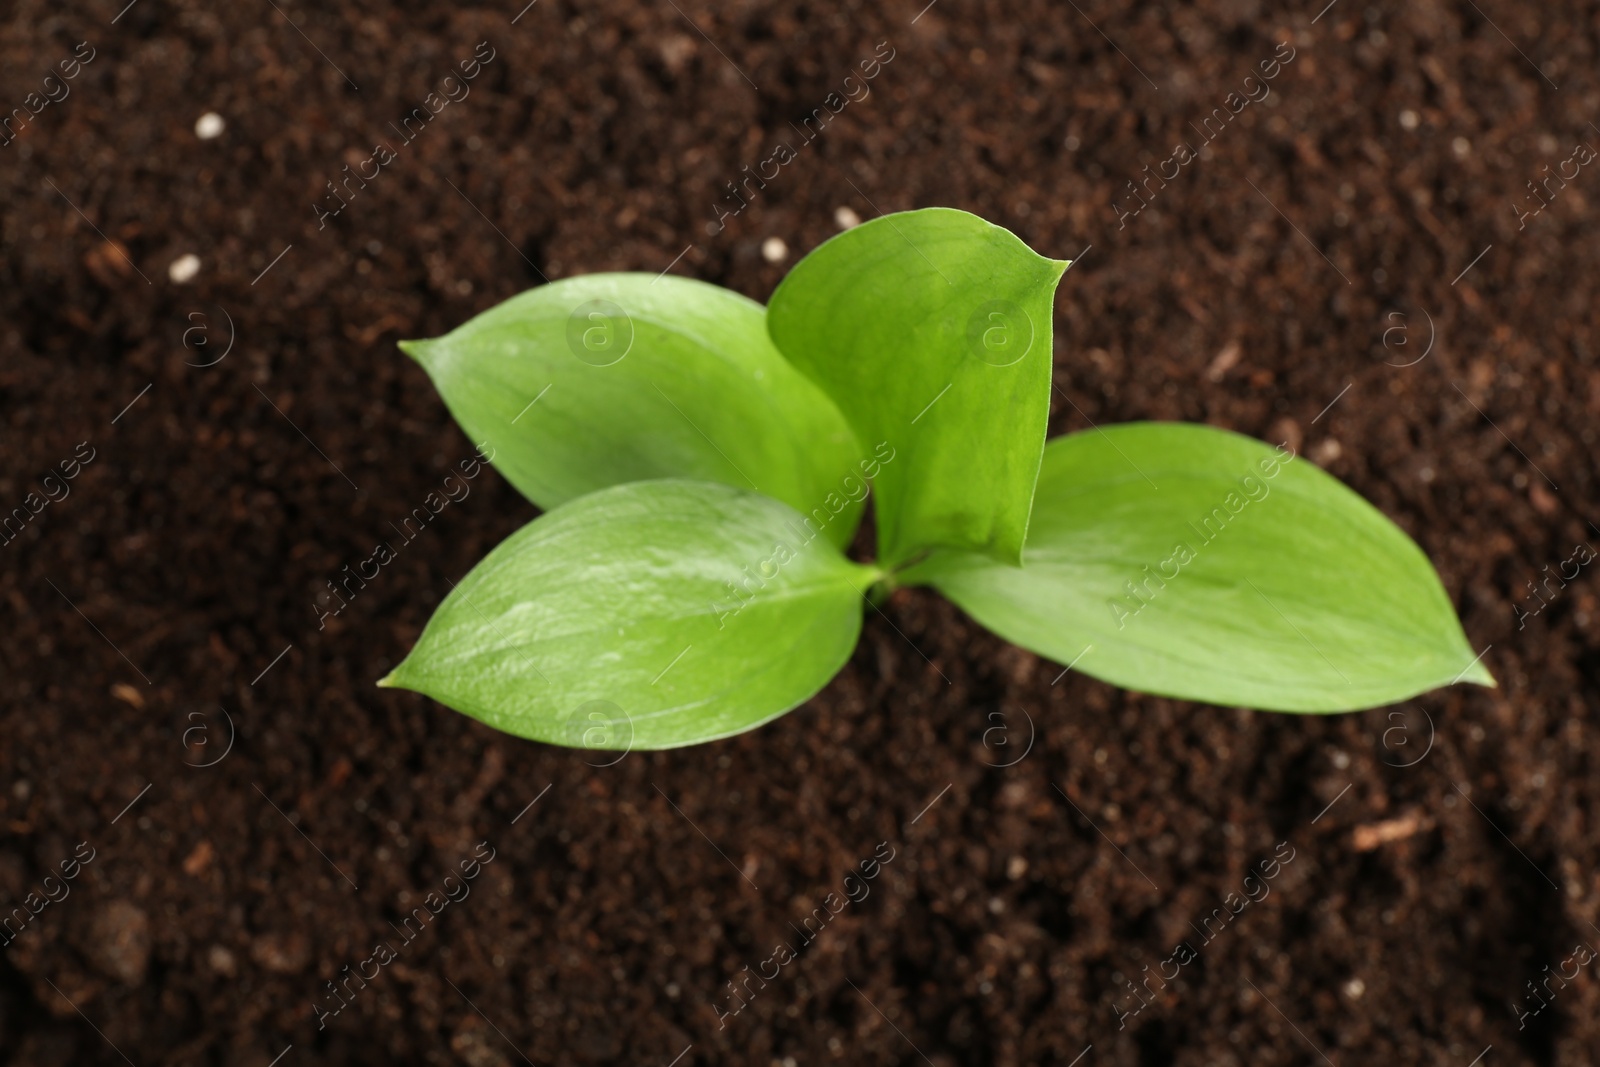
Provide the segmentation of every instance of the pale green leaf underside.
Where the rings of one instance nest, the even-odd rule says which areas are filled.
[[[874,485],[880,558],[887,566],[903,562],[924,547],[951,546],[983,551],[1013,564],[1020,559],[1050,406],[1052,295],[1067,264],[1038,256],[1010,232],[963,211],[935,208],[888,215],[854,228],[824,243],[798,263],[773,295],[768,312],[769,330],[780,351],[834,399],[865,446],[886,442],[897,457],[883,468]]]
[[[796,511],[765,496],[709,482],[666,480],[623,484],[585,496],[549,512],[504,541],[464,578],[439,607],[412,652],[381,684],[413,689],[510,734],[573,747],[659,749],[706,741],[745,731],[784,713],[817,693],[847,661],[861,629],[864,591],[880,572],[850,562],[823,538],[808,533]]]
[[[1280,463],[1283,454],[1256,441],[1206,426],[1140,422],[1054,439],[1046,448],[1022,570],[970,554],[944,553],[907,573],[906,580],[931,582],[981,623],[1008,640],[1106,681],[1136,690],[1218,704],[1297,712],[1334,712],[1385,705],[1461,679],[1491,686],[1494,680],[1476,660],[1434,569],[1413,541],[1366,501],[1302,457]]]
[[[861,464],[869,462],[834,403],[779,355],[767,335],[762,305],[719,287],[671,275],[595,274],[556,282],[522,293],[477,316],[442,338],[401,344],[427,370],[451,412],[475,444],[489,443],[495,465],[530,501],[547,510],[596,489],[632,481],[678,477],[708,480],[758,491],[817,517],[830,541],[847,546],[858,523],[866,490]]]

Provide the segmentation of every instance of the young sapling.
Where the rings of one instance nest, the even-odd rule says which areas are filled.
[[[1372,505],[1293,451],[1208,426],[1152,422],[1108,426],[1046,440],[1053,371],[1051,327],[1054,292],[1069,263],[1038,256],[1011,233],[963,211],[935,208],[884,216],[835,236],[797,263],[765,307],[725,289],[669,275],[595,274],[547,284],[506,301],[440,338],[401,345],[426,369],[458,423],[542,514],[488,554],[441,603],[409,656],[379,684],[410,688],[517,736],[578,747],[663,749],[749,731],[817,693],[851,656],[869,603],[905,585],[932,586],[1004,639],[1116,685],[1214,704],[1293,712],[1336,712],[1379,706],[1460,681],[1495,684],[1467,641],[1439,578],[1418,546]],[[870,485],[876,526],[876,560],[847,558]]]

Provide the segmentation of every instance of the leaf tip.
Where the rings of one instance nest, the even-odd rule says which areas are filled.
[[[1073,266],[1075,260],[1054,259],[1047,257],[1040,257],[1046,265],[1051,287],[1058,287],[1067,271]]]
[[[426,340],[402,340],[395,343],[399,349],[420,364],[427,366],[425,357],[430,346],[430,342]]]
[[[1489,688],[1498,688],[1498,683],[1485,665],[1481,662],[1481,658],[1474,662],[1461,677],[1460,681],[1468,682]]]

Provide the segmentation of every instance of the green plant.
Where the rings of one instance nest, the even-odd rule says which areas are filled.
[[[1292,451],[1205,426],[1137,422],[1046,440],[1054,289],[1069,264],[1040,257],[1009,232],[962,211],[933,208],[883,217],[836,236],[798,263],[766,307],[714,286],[670,276],[600,273],[523,292],[441,338],[401,345],[422,364],[471,439],[491,445],[499,471],[545,513],[493,550],[444,600],[410,654],[381,684],[414,689],[519,737],[601,748],[665,748],[724,737],[770,721],[815,694],[850,657],[868,604],[905,585],[932,585],[1005,639],[1113,683],[1176,697],[1284,711],[1330,712],[1382,705],[1460,680],[1495,684],[1470,649],[1440,582],[1419,547],[1367,502]],[[875,507],[877,562],[847,559],[870,481]]]

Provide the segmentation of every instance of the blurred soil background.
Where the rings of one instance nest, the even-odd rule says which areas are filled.
[[[0,1062],[7,1065],[594,1064],[1440,1064],[1589,1064],[1600,1045],[1600,974],[1528,989],[1600,939],[1600,777],[1595,771],[1600,619],[1592,567],[1538,601],[1530,593],[1595,530],[1600,168],[1575,163],[1579,143],[1600,149],[1600,8],[1591,3],[1339,2],[800,4],[538,0],[483,4],[20,0],[0,15],[0,109],[69,89],[0,148],[0,507],[8,514],[70,460],[77,477],[0,549],[0,908],[22,907],[80,849],[93,857],[0,953]],[[491,470],[322,629],[316,597],[474,451],[396,339],[435,335],[524,288],[588,271],[669,269],[765,299],[792,262],[854,218],[934,204],[979,212],[1072,267],[1056,300],[1054,434],[1133,419],[1196,420],[1293,446],[1367,496],[1422,544],[1501,688],[1441,691],[1398,708],[1323,718],[1252,713],[1124,693],[1004,644],[930,592],[903,591],[867,622],[854,659],[818,697],[767,728],[706,747],[605,759],[508,738],[411,693],[375,689],[454,581],[536,511]],[[320,1026],[314,1006],[485,840],[495,855],[459,902]],[[755,967],[882,841],[895,857],[822,936],[732,1017],[727,982]],[[1292,850],[1263,900],[1248,907],[1146,1004],[1131,993],[1258,864]],[[709,226],[737,182],[875,57],[871,82],[718,233]],[[1131,192],[1286,43],[1294,57],[1176,178]],[[389,130],[474,53],[493,57],[409,145]],[[397,154],[334,218],[313,208],[381,139]]]

